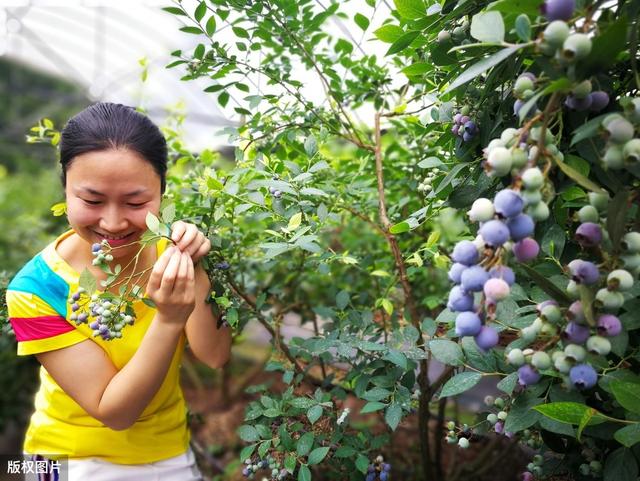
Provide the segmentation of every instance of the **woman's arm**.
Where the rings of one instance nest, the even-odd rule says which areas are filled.
[[[196,289],[196,305],[186,324],[185,330],[190,348],[197,359],[213,369],[221,367],[229,360],[231,344],[231,333],[228,327],[217,328],[217,318],[213,315],[210,305],[205,301],[209,298],[211,287],[209,279],[201,265],[197,265],[195,269]]]
[[[147,288],[148,295],[156,303],[158,310],[136,352],[125,366],[118,371],[103,349],[90,339],[66,348],[38,354],[37,358],[61,388],[92,416],[114,430],[123,430],[134,424],[157,392],[165,378],[186,322],[194,307],[195,276],[193,264],[189,255],[171,247],[158,260],[154,266]]]

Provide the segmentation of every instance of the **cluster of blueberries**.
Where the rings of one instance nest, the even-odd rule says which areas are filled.
[[[623,107],[623,111],[624,115],[619,113],[614,113],[607,116],[602,120],[601,127],[604,136],[607,142],[604,154],[602,157],[603,166],[608,169],[617,170],[627,167],[636,166],[640,164],[640,138],[634,137],[636,128],[640,122],[640,98],[624,98],[620,102]]]
[[[286,469],[280,467],[280,463],[270,456],[268,458],[253,460],[250,458],[245,461],[245,466],[242,470],[243,476],[252,479],[255,477],[255,473],[261,470],[270,470],[270,478],[275,481],[281,481],[286,478],[288,473]]]
[[[519,262],[528,262],[537,256],[539,251],[538,243],[531,237],[535,227],[533,219],[522,211],[526,202],[519,193],[511,189],[504,189],[496,194],[492,203],[489,199],[477,199],[468,214],[471,220],[480,222],[479,234],[475,241],[464,240],[457,243],[451,256],[454,262],[449,272],[449,279],[455,284],[450,293],[447,307],[452,311],[458,313],[455,322],[455,331],[458,336],[473,336],[478,347],[484,351],[493,348],[498,342],[498,331],[492,326],[486,325],[485,321],[494,315],[497,303],[507,297],[515,280],[514,271],[500,263],[501,253],[509,247]],[[484,299],[481,307],[475,305],[474,293],[483,293]]]
[[[465,142],[469,142],[477,135],[479,131],[476,122],[472,120],[469,116],[461,113],[456,113],[453,117],[453,124],[451,132],[461,138]]]
[[[391,469],[391,464],[384,462],[384,458],[379,454],[375,459],[373,463],[368,466],[367,473],[365,477],[365,481],[388,481]]]

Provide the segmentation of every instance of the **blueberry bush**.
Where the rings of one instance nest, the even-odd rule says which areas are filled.
[[[254,320],[271,335],[273,350],[264,371],[281,373],[282,384],[252,386],[255,397],[238,432],[246,445],[240,454],[243,476],[308,481],[314,473],[333,479],[385,481],[394,477],[393,461],[380,455],[403,419],[415,419],[421,464],[412,468],[415,479],[461,479],[489,472],[503,462],[502,452],[486,451],[472,463],[444,463],[443,443],[465,448],[487,438],[522,448],[531,459],[521,478],[636,480],[640,455],[640,389],[637,309],[640,304],[640,213],[637,188],[640,177],[640,79],[637,48],[640,5],[636,2],[554,0],[440,1],[423,0],[365,1],[357,13],[349,2],[275,0],[176,2],[164,9],[185,23],[181,30],[195,41],[192,51],[174,51],[172,67],[187,81],[207,81],[206,89],[239,123],[225,130],[236,153],[231,165],[210,149],[193,154],[181,142],[180,118],[165,128],[172,159],[167,197],[178,217],[198,223],[215,246],[205,265],[212,282],[211,306],[238,333]],[[447,419],[447,407],[485,377],[496,381],[496,393],[473,425]],[[284,317],[297,312],[310,336],[287,339],[282,334]],[[435,361],[444,366],[436,375],[428,375]]]
[[[377,413],[391,431],[408,415],[416,412],[421,459],[416,479],[453,479],[474,474],[470,469],[443,471],[440,442],[456,443],[462,449],[491,432],[527,447],[532,460],[522,478],[557,476],[633,480],[638,476],[640,429],[637,323],[640,259],[638,194],[640,105],[637,43],[639,4],[632,2],[556,0],[441,1],[397,0],[392,4],[368,0],[356,14],[347,2],[271,0],[213,2],[177,3],[164,9],[185,22],[181,30],[196,37],[193,51],[176,51],[169,67],[183,70],[183,80],[206,79],[220,106],[238,115],[239,126],[225,129],[236,148],[234,167],[220,167],[208,151],[194,157],[174,142],[177,159],[191,166],[171,192],[179,214],[199,220],[216,247],[208,269],[217,287],[215,302],[229,324],[240,331],[249,319],[257,319],[273,337],[274,354],[264,369],[281,371],[286,389],[254,388],[261,395],[250,405],[239,434],[248,444],[241,454],[248,478],[264,468],[276,479],[310,480],[312,467],[321,463],[330,478],[385,480],[394,473],[375,457],[389,439],[384,429],[357,430],[343,409],[348,399],[359,399],[358,414]],[[474,387],[484,377],[496,378],[498,393],[473,427],[444,419],[446,401]],[[311,337],[284,341],[280,332],[283,315],[295,311],[310,325]],[[429,378],[429,366],[435,359],[447,366],[439,377]],[[485,467],[499,460],[487,455]],[[331,23],[345,27],[337,34]]]

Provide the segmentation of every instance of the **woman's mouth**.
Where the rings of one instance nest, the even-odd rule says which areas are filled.
[[[135,233],[131,233],[115,236],[117,235],[106,234],[97,232],[93,232],[98,236],[100,243],[103,239],[107,241],[111,247],[118,247],[132,242],[132,238]]]

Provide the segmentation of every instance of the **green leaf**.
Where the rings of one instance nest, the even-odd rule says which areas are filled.
[[[362,474],[367,473],[368,468],[369,464],[369,459],[365,456],[361,454],[358,454],[356,460],[356,467]]]
[[[491,3],[487,8],[487,10],[496,10],[505,13],[509,13],[518,14],[522,13],[534,17],[538,16],[540,7],[542,0],[499,0]]]
[[[201,29],[196,27],[189,26],[185,26],[178,29],[181,31],[187,33],[199,35],[203,33]]]
[[[396,40],[390,47],[388,51],[386,52],[386,56],[398,53],[403,50],[407,47],[417,38],[420,33],[419,31],[409,31]]]
[[[318,405],[315,405],[310,408],[307,412],[307,419],[308,417],[310,423],[313,424],[321,417],[323,410],[322,406]]]
[[[521,263],[519,266],[535,284],[539,287],[546,293],[561,304],[569,305],[572,302],[568,295],[545,276],[539,273],[529,265]]]
[[[627,214],[628,191],[624,189],[620,189],[608,205],[606,225],[614,252],[618,249],[621,240],[626,230],[625,225],[625,218]]]
[[[515,21],[515,25],[516,33],[520,40],[526,42],[530,40],[531,36],[531,24],[529,18],[526,14],[520,14]]]
[[[402,222],[396,224],[392,226],[388,231],[392,234],[398,234],[410,231],[412,229],[411,228],[410,224],[406,221],[402,221]]]
[[[146,224],[150,231],[151,231],[157,234],[159,233],[160,223],[159,219],[151,212],[149,211],[146,216],[145,220]]]
[[[361,414],[364,414],[377,411],[383,409],[387,406],[387,404],[376,401],[373,401],[366,403],[360,411]]]
[[[610,115],[609,113],[598,116],[590,120],[574,130],[573,135],[570,146],[572,146],[579,142],[583,140],[594,136],[598,134],[602,121],[606,116]]]
[[[254,442],[259,440],[260,438],[258,431],[253,426],[247,425],[243,425],[238,428],[237,432],[241,439],[247,442]]]
[[[312,447],[314,440],[314,434],[311,432],[307,432],[298,439],[296,449],[298,455],[303,456],[307,455]]]
[[[232,30],[236,36],[240,38],[249,39],[250,37],[248,31],[241,27],[235,26],[231,28],[233,29]]]
[[[290,232],[296,229],[301,225],[302,219],[302,214],[303,213],[299,212],[295,214],[294,214],[289,220],[287,228]]]
[[[85,289],[86,292],[90,297],[95,290],[97,286],[97,282],[95,278],[91,273],[88,268],[85,268],[80,275],[79,280],[79,286]]]
[[[355,17],[354,15],[354,20],[357,25],[364,31],[366,31],[369,26],[370,22],[368,18],[363,15],[359,13],[356,13]]]
[[[441,398],[457,395],[470,389],[476,385],[482,379],[482,374],[475,372],[462,372],[453,377],[444,385],[440,395]]]
[[[437,194],[444,190],[457,176],[462,170],[469,166],[469,162],[462,162],[456,164],[447,174],[443,180],[439,184],[434,193]]]
[[[401,17],[408,19],[417,19],[422,17],[426,15],[426,6],[423,0],[394,0],[395,7]]]
[[[218,97],[218,103],[223,107],[225,107],[227,104],[230,96],[228,92],[224,91],[226,92],[222,92]]]
[[[256,448],[257,444],[253,444],[243,448],[240,453],[240,461],[243,462],[247,459],[252,455]]]
[[[566,175],[583,187],[591,191],[601,193],[606,192],[599,186],[579,172],[569,165],[557,157],[554,157],[554,160],[558,166],[563,172]]]
[[[636,423],[624,427],[620,429],[614,433],[614,438],[620,443],[626,447],[631,447],[636,444],[640,442],[640,423]]]
[[[349,303],[350,301],[350,297],[349,293],[345,290],[342,290],[337,294],[336,299],[336,307],[341,310],[345,309]]]
[[[168,224],[172,224],[175,218],[176,209],[175,208],[175,204],[171,203],[162,209],[162,214],[161,216],[164,223]]]
[[[545,416],[560,422],[575,425],[580,425],[586,415],[589,417],[586,425],[593,425],[602,423],[606,420],[598,411],[584,404],[573,402],[556,402],[536,406],[533,408]]]
[[[295,408],[303,409],[307,409],[317,404],[318,403],[314,400],[309,398],[303,397],[297,397],[288,402],[290,403],[289,404]]]
[[[361,398],[368,401],[379,401],[387,398],[392,394],[389,390],[379,387],[375,387],[370,390],[364,393]]]
[[[504,41],[505,30],[504,23],[501,13],[497,11],[490,11],[486,12],[480,12],[473,16],[470,31],[471,36],[482,42],[497,43]]]
[[[306,465],[301,465],[299,469],[297,481],[311,481],[311,473],[309,469]]]
[[[613,380],[608,384],[616,400],[621,406],[630,411],[637,414],[640,414],[640,384],[632,382],[617,380]]]
[[[387,424],[393,432],[396,429],[402,417],[402,410],[399,404],[394,403],[388,407],[385,413],[385,420]]]
[[[388,24],[381,27],[374,31],[374,35],[380,40],[386,43],[392,43],[398,40],[404,34],[404,30],[400,27],[396,25],[390,25]]]
[[[628,448],[620,448],[607,456],[603,472],[603,477],[604,481],[637,481],[638,473],[638,465],[634,455]]]
[[[296,463],[297,465],[296,457],[295,455],[291,453],[287,453],[284,460],[284,468],[291,474],[295,471]]]
[[[396,350],[391,349],[385,356],[384,359],[389,361],[403,369],[407,370],[407,359],[405,355],[401,352]]]
[[[500,63],[507,58],[525,46],[524,45],[509,47],[499,51],[481,60],[465,70],[464,72],[455,79],[443,93],[445,94],[451,91],[475,78],[494,66]]]
[[[464,358],[462,350],[458,343],[444,339],[437,339],[429,342],[429,348],[436,359],[445,364],[455,366],[462,365]]]
[[[308,459],[308,465],[312,465],[320,463],[326,456],[331,448],[329,447],[320,447],[315,449],[309,454]]]
[[[162,10],[163,10],[174,15],[187,16],[187,15],[181,8],[175,7],[163,7]]]
[[[497,388],[502,391],[508,394],[511,394],[515,388],[516,384],[517,384],[518,378],[517,372],[513,372],[508,375],[499,382],[497,384]]]
[[[211,15],[207,21],[205,26],[205,30],[208,36],[210,37],[215,33],[216,27],[216,21],[214,15]]]
[[[541,248],[545,253],[558,259],[561,257],[565,243],[565,231],[557,224],[553,224],[550,228],[546,230],[541,242]]]
[[[197,22],[200,22],[204,16],[207,10],[207,9],[206,5],[204,1],[200,1],[194,12],[194,17]]]
[[[310,135],[305,141],[304,143],[304,147],[305,151],[309,157],[313,156],[317,153],[318,149],[317,142],[314,136]]]
[[[426,62],[417,62],[406,67],[401,70],[406,76],[420,75],[433,70],[433,64]]]

